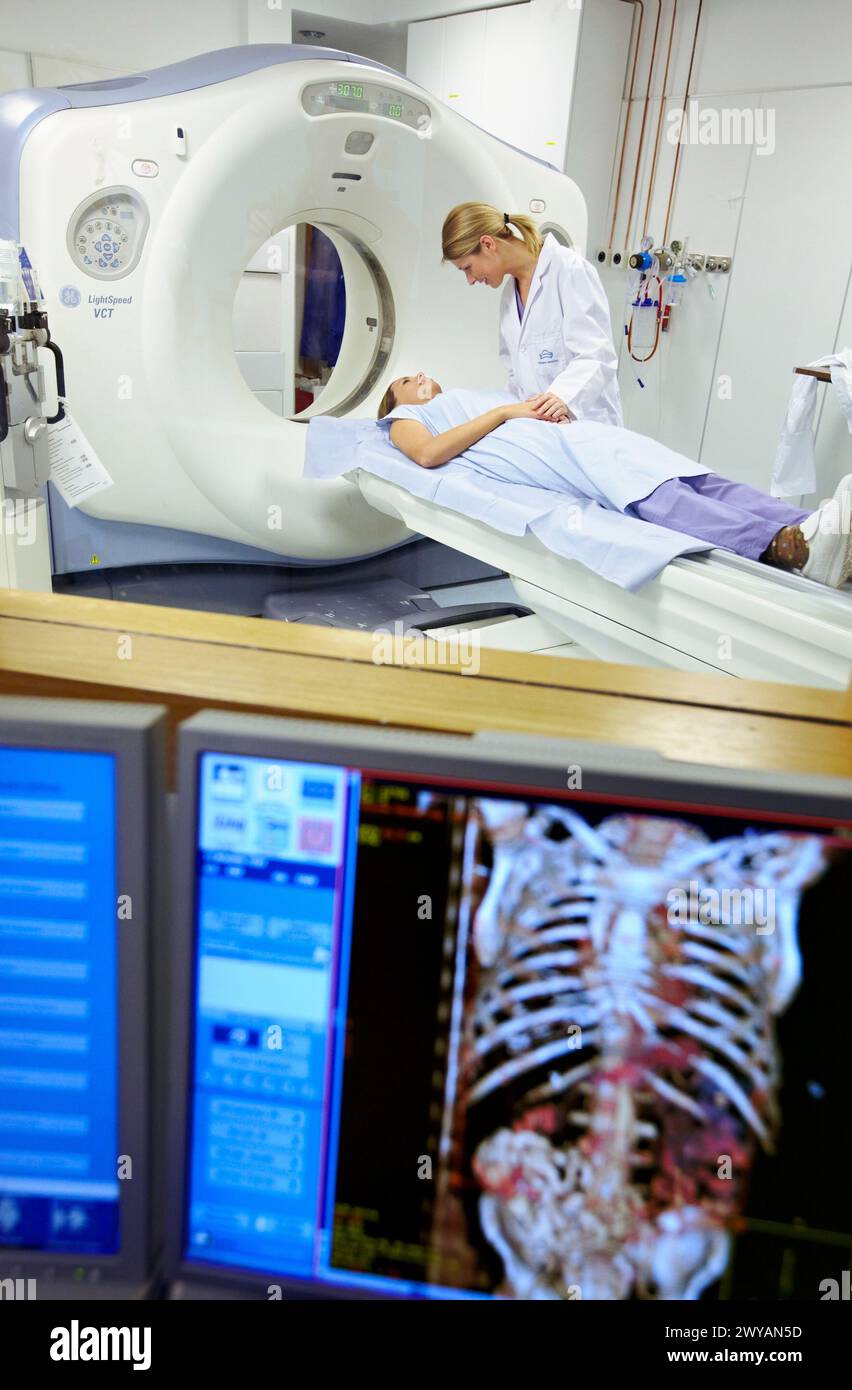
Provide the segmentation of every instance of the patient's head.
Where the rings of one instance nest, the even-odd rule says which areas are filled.
[[[432,400],[442,389],[440,385],[421,371],[413,375],[400,377],[394,380],[387,389],[381,401],[378,412],[378,419],[382,418],[398,406],[424,404]]]

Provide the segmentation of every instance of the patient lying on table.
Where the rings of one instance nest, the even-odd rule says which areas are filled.
[[[590,502],[688,538],[673,554],[716,546],[837,588],[852,576],[852,542],[841,492],[852,489],[852,474],[843,479],[833,499],[811,514],[746,485],[728,480],[647,437],[613,425],[579,421],[556,423],[535,418],[531,402],[519,402],[504,392],[456,390],[443,392],[437,383],[421,373],[396,379],[387,391],[380,407],[379,425],[385,427],[394,446],[422,469],[464,466],[482,478],[480,493],[490,477],[502,489],[501,502],[506,500],[505,482],[518,484],[518,498],[528,509],[536,488]],[[582,555],[577,556],[606,577],[634,588],[636,582],[607,571],[606,546],[617,543],[603,533],[599,541],[600,564]]]

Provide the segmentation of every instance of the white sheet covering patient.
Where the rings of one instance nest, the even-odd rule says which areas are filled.
[[[617,426],[594,422],[557,423],[539,420],[510,394],[500,391],[442,390],[422,374],[394,381],[382,407],[393,407],[376,422],[315,419],[309,427],[305,474],[324,478],[360,469],[400,485],[412,493],[515,536],[531,530],[553,553],[578,561],[606,579],[632,591],[654,577],[676,556],[708,549],[720,542],[640,518],[635,507],[674,479],[716,479],[709,470],[649,438]],[[808,546],[797,525],[806,515],[768,497],[764,501],[782,510],[770,534],[787,530],[799,534],[783,538],[789,561],[782,567],[799,568],[808,561]]]

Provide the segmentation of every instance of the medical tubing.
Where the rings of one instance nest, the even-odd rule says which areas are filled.
[[[657,0],[658,10],[649,65],[641,126],[640,131],[628,219],[625,237],[625,245],[630,246],[633,217],[642,156],[644,148],[645,131],[647,120],[651,86],[656,55],[662,10],[662,0]]]
[[[629,89],[627,100],[625,120],[614,200],[613,214],[608,246],[612,248],[620,198],[620,191],[627,140],[632,112],[632,102],[636,71],[643,23],[644,11],[643,0],[622,0],[622,3],[631,3],[634,7],[634,21],[636,13],[636,6],[639,6],[640,16]]]
[[[665,112],[667,87],[673,39],[678,7],[678,0],[674,0],[672,14],[665,67],[662,81],[660,105],[649,183],[642,236],[646,237],[651,206],[655,184],[663,118]]]
[[[683,143],[683,120],[685,116],[690,93],[693,68],[703,4],[703,0],[698,0],[698,7],[697,11],[685,91],[681,111],[681,127],[679,131],[668,202],[662,242],[664,246],[668,246],[669,231],[675,191]]]
[[[627,327],[627,347],[632,360],[640,363],[644,363],[651,360],[658,348],[660,340],[660,333],[663,309],[663,288],[661,279],[658,275],[650,278],[648,284],[652,278],[656,278],[659,289],[659,298],[657,308],[654,343],[650,351],[646,357],[636,357],[632,350],[633,313],[631,313],[629,325]],[[634,304],[633,308],[640,307],[645,307]],[[637,289],[637,300],[639,292]],[[651,297],[646,294],[646,298]]]

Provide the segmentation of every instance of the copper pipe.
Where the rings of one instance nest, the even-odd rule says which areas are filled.
[[[609,239],[609,249],[612,249],[620,196],[621,183],[625,153],[632,111],[632,101],[639,50],[644,16],[644,5],[643,0],[622,0],[622,3],[631,3],[634,7],[634,22],[637,4],[639,8],[639,21],[627,105],[625,124],[622,140],[621,156],[619,162],[612,221]]]
[[[667,245],[674,196],[682,148],[683,123],[690,92],[692,74],[698,34],[703,4],[703,0],[699,0],[686,85],[681,114],[681,123],[670,190],[665,223],[663,234],[662,245]]]
[[[673,39],[677,14],[678,0],[673,0],[673,6],[666,61],[661,92],[660,108],[658,120],[645,214],[643,230],[643,239],[647,234],[650,211],[655,184],[658,157],[662,125],[666,102],[668,78]]]
[[[655,60],[662,8],[662,0],[657,0],[658,10],[648,71],[642,121],[639,139],[625,240],[625,245],[629,250],[631,230],[644,143],[644,139],[652,78]]]

